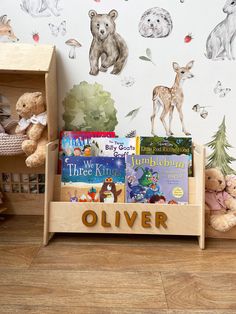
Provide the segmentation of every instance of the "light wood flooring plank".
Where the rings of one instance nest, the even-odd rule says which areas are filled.
[[[0,244],[0,270],[3,269],[9,270],[10,269],[27,269],[38,252],[39,248],[39,245],[35,245],[29,244],[30,245],[14,244],[16,245],[8,244]]]
[[[4,215],[5,220],[0,222],[0,243],[17,243],[21,242],[34,243],[42,243],[43,233],[43,216],[20,216]]]
[[[224,274],[224,275],[217,273],[214,271],[207,273],[183,273],[179,272],[171,273],[161,273],[169,310],[170,309],[198,309],[206,310],[214,309],[218,310],[222,309],[227,310],[234,310],[236,314],[236,274]],[[224,267],[223,260],[222,261],[222,267]]]
[[[208,250],[202,251],[193,246],[192,249],[183,247],[182,249],[173,247],[162,247],[140,245],[138,246],[129,245],[129,241],[124,245],[100,245],[96,244],[84,245],[77,244],[76,246],[52,241],[48,247],[41,247],[37,255],[29,268],[36,269],[45,269],[80,270],[93,271],[93,269],[111,271],[115,270],[120,271],[174,271],[199,272],[211,272],[213,267],[216,272],[236,272],[235,252],[222,252],[218,250]],[[222,260],[224,260],[224,267],[222,267]]]
[[[0,296],[0,305],[7,305],[12,304],[30,306],[49,306],[47,307],[70,305],[68,306],[111,308],[122,308],[126,309],[130,308],[159,309],[167,309],[161,278],[159,273],[143,272],[101,272],[95,271],[91,272],[47,271],[26,271],[22,270],[21,272],[11,271],[0,273]]]

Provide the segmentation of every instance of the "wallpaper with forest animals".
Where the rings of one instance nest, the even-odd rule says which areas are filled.
[[[60,127],[66,129],[114,131],[121,136],[138,134],[143,135],[157,135],[192,136],[195,142],[206,145],[208,158],[206,162],[206,166],[220,166],[225,175],[235,173],[236,167],[235,107],[236,91],[235,83],[236,69],[235,35],[236,31],[236,2],[223,0],[147,0],[143,1],[131,0],[9,0],[0,2],[0,41],[55,45],[58,53],[58,81],[59,119]],[[219,156],[217,150],[217,142],[224,148]]]

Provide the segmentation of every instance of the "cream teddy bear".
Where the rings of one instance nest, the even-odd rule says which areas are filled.
[[[19,121],[15,131],[17,133],[22,133],[28,136],[27,140],[23,141],[22,146],[22,150],[26,153],[27,157],[25,162],[28,167],[39,167],[45,163],[46,151],[46,144],[48,143],[47,122],[46,106],[45,101],[41,92],[34,92],[32,93],[26,93],[21,96],[18,100],[16,104],[16,110],[17,114],[21,117],[21,120]]]
[[[226,181],[224,176],[220,170],[216,168],[205,169],[205,189],[206,187],[205,196],[205,202],[210,210],[210,217],[209,221],[211,226],[216,230],[221,232],[225,232],[229,230],[236,225],[236,199],[234,199],[228,191],[228,187],[226,188]]]

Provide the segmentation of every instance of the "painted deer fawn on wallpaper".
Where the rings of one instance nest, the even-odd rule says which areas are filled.
[[[163,107],[163,110],[161,114],[160,119],[165,129],[167,136],[171,136],[174,134],[171,129],[171,125],[173,117],[173,113],[175,106],[178,111],[180,119],[182,126],[182,131],[187,135],[191,135],[185,128],[183,114],[182,109],[184,98],[184,96],[182,88],[183,82],[187,79],[193,78],[194,76],[190,71],[193,66],[194,61],[190,61],[185,67],[180,67],[175,61],[173,64],[173,68],[176,73],[175,81],[173,86],[171,88],[163,86],[156,86],[153,91],[153,113],[151,117],[151,121],[152,127],[151,132],[153,136],[157,135],[154,129],[156,115],[160,107]],[[166,123],[165,118],[169,113],[169,129]]]
[[[7,15],[2,15],[0,18],[0,42],[15,42],[19,40],[15,35],[10,24],[10,19],[7,18]]]

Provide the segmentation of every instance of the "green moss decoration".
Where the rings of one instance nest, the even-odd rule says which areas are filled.
[[[108,92],[103,90],[103,86],[97,83],[93,84],[89,84],[85,80],[78,85],[74,85],[72,89],[68,93],[63,101],[64,111],[63,118],[65,122],[65,130],[94,131],[113,131],[118,123],[116,115],[117,111],[114,106],[114,101],[111,97],[111,94]]]

